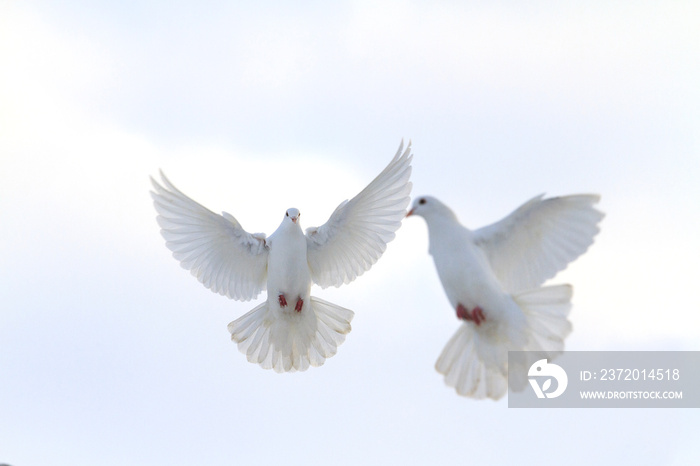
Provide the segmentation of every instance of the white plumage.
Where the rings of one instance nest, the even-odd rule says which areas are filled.
[[[214,292],[242,301],[253,299],[266,289],[267,300],[227,326],[233,339],[249,361],[279,372],[304,371],[310,366],[321,366],[326,359],[334,355],[350,329],[354,312],[309,295],[313,282],[324,288],[348,283],[369,269],[380,257],[400,226],[410,200],[411,144],[403,151],[403,142],[392,161],[369,185],[353,198],[340,204],[324,225],[301,232],[300,213],[296,208],[288,209],[279,227],[269,238],[261,233],[251,234],[245,231],[233,216],[225,212],[219,216],[183,194],[161,173],[162,185],[151,179],[155,190],[152,194],[162,235],[175,258],[205,286]]]
[[[571,325],[567,318],[571,305],[572,287],[568,285],[542,286],[543,282],[552,277],[588,249],[599,230],[597,225],[604,215],[592,206],[600,200],[598,195],[574,195],[544,199],[542,195],[531,199],[499,222],[473,231],[462,226],[453,212],[433,196],[416,198],[408,215],[418,215],[426,219],[429,235],[429,252],[433,257],[437,272],[451,306],[463,322],[445,347],[436,364],[437,371],[445,375],[445,383],[466,397],[500,399],[507,390],[507,354],[508,350],[541,351],[553,355],[563,350],[565,337],[571,332]]]

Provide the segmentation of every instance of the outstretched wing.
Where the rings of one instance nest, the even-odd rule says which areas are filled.
[[[307,245],[307,255],[313,281],[321,287],[338,286],[350,282],[370,268],[379,258],[385,250],[388,242],[392,240],[406,213],[411,187],[410,177],[412,156],[410,152],[410,141],[404,152],[402,142],[395,156],[389,164],[369,185],[353,198],[340,204],[323,226],[306,229]]]
[[[475,230],[475,241],[486,252],[494,272],[506,289],[511,293],[537,287],[563,269],[572,261],[584,253],[593,242],[594,238],[599,231],[598,224],[605,215],[593,207],[601,198],[597,195],[574,195],[544,199],[544,195],[540,195],[527,202],[503,219],[491,225]]]
[[[251,234],[245,231],[234,217],[229,214],[218,215],[183,194],[160,172],[163,186],[151,178],[155,192],[151,192],[155,207],[158,213],[157,220],[166,244],[183,268],[187,269],[206,287],[215,292],[233,299],[246,301],[255,298],[265,288],[266,282],[268,250],[266,246],[264,234]]]

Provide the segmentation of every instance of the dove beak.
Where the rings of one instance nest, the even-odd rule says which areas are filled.
[[[414,213],[414,209],[411,209],[406,215],[406,217],[412,216]]]
[[[298,217],[290,217],[293,223],[296,224],[298,220]]]

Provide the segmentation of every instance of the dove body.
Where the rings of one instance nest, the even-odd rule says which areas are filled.
[[[297,209],[293,208],[287,211],[279,227],[267,240],[269,249],[267,286],[269,306],[274,307],[275,301],[284,311],[291,304],[293,309],[300,313],[303,309],[305,303],[309,302],[312,280],[307,260],[307,241],[300,225],[300,214]]]
[[[488,265],[488,261],[483,251],[474,244],[473,235],[471,231],[459,224],[455,215],[444,204],[441,209],[437,209],[424,216],[429,230],[429,252],[433,257],[437,272],[451,306],[455,309],[459,303],[469,308],[487,305],[483,300],[476,299],[481,295],[492,295],[502,293],[502,289]]]
[[[522,313],[510,295],[505,291],[490,267],[485,252],[475,243],[473,232],[460,224],[455,216],[444,204],[441,208],[425,219],[429,229],[429,252],[433,258],[438,275],[451,307],[456,310],[458,318],[474,322],[482,333],[488,332],[494,334],[498,332],[508,336],[511,342],[521,346],[525,343],[524,329],[525,325]]]

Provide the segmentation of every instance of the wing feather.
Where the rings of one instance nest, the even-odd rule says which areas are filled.
[[[267,261],[268,251],[263,234],[251,234],[245,231],[234,217],[227,213],[219,215],[211,211],[182,193],[161,173],[162,185],[151,178],[154,189],[151,193],[158,216],[157,220],[167,247],[173,252],[173,256],[205,286],[215,292],[233,299],[246,301],[255,298],[266,287]]]
[[[475,230],[475,240],[485,251],[496,275],[508,291],[512,293],[537,287],[563,269],[572,261],[585,252],[592,243],[599,230],[598,224],[605,215],[593,207],[600,199],[599,195],[583,194],[544,199],[544,195],[537,196],[527,202],[503,219],[491,225]]]
[[[324,225],[306,229],[308,260],[314,282],[322,287],[337,286],[348,283],[369,269],[381,256],[392,239],[406,214],[406,208],[410,200],[411,148],[410,141],[404,152],[402,142],[395,156],[385,169],[365,188],[351,200],[345,201],[338,206]]]

